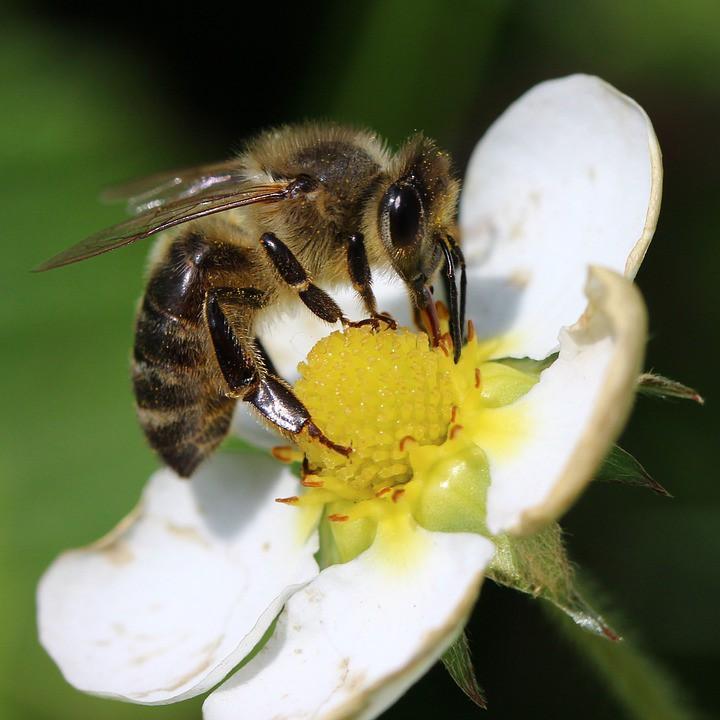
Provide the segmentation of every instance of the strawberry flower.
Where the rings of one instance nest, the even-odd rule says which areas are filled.
[[[233,718],[373,718],[390,705],[440,657],[462,631],[485,577],[513,537],[545,531],[569,507],[593,476],[629,416],[646,340],[645,304],[632,281],[652,237],[659,209],[662,175],[659,149],[649,119],[638,105],[596,77],[572,76],[533,87],[498,119],[475,149],[464,183],[460,215],[461,238],[468,265],[468,315],[474,328],[457,366],[445,347],[429,348],[424,334],[361,329],[316,341],[328,330],[308,318],[290,323],[265,343],[286,378],[312,347],[296,389],[320,425],[337,442],[351,442],[356,450],[348,461],[300,437],[300,456],[306,458],[301,484],[288,466],[261,452],[215,455],[187,482],[166,469],[153,474],[136,509],[107,536],[89,547],[62,554],[43,576],[37,593],[40,639],[71,684],[87,692],[148,705],[173,702],[208,691],[239,666],[204,702],[206,720]],[[401,317],[399,287],[377,282],[382,307]],[[269,437],[240,416],[238,431],[263,446]]]

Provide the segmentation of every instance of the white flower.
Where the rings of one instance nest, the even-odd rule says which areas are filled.
[[[208,720],[231,718],[372,718],[391,704],[439,658],[465,624],[494,551],[493,542],[477,534],[433,532],[412,526],[400,553],[388,523],[381,523],[371,548],[348,562],[319,571],[314,555],[318,547],[316,526],[307,512],[277,504],[273,499],[298,494],[298,482],[288,468],[261,454],[217,455],[188,482],[163,469],[152,477],[136,510],[105,538],[89,547],[64,554],[49,568],[38,588],[40,639],[70,683],[87,692],[147,704],[169,703],[205,692],[221,681],[273,629],[263,648],[206,700],[203,711]],[[659,211],[661,172],[659,148],[649,120],[638,105],[595,77],[575,76],[538,85],[510,107],[481,140],[472,157],[463,192],[460,223],[469,272],[468,312],[479,335],[505,338],[494,355],[541,359],[559,351],[559,356],[530,391],[514,403],[531,422],[512,453],[490,439],[484,447],[490,468],[486,523],[491,533],[530,532],[558,518],[581,492],[618,435],[629,413],[646,340],[645,306],[632,280],[650,241]],[[280,345],[270,348],[287,376],[299,358],[288,351],[285,332]],[[303,356],[317,336],[297,334],[297,321],[289,327],[291,349]],[[388,289],[380,304],[398,314],[396,289]]]

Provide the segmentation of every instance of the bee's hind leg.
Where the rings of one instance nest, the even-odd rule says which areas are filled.
[[[209,290],[206,301],[206,318],[219,368],[228,387],[227,394],[251,404],[264,420],[285,435],[297,435],[305,430],[320,443],[341,454],[348,456],[352,449],[335,443],[325,436],[312,419],[309,411],[295,395],[291,387],[260,361],[257,341],[243,337],[242,333],[236,333],[231,325],[223,308],[223,304],[242,306],[246,294],[258,292],[251,289],[219,289]]]
[[[334,443],[320,430],[312,419],[308,410],[296,396],[290,386],[278,377],[269,374],[259,379],[255,387],[244,396],[243,400],[250,403],[260,414],[267,421],[278,428],[286,434],[297,435],[306,430],[309,436],[329,448],[345,456],[349,456],[352,448]]]

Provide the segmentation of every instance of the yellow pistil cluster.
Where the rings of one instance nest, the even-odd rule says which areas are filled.
[[[485,497],[490,478],[484,449],[490,444],[494,450],[510,447],[522,430],[524,420],[508,406],[536,383],[537,376],[503,363],[488,361],[496,343],[479,343],[471,329],[459,362],[455,365],[449,335],[444,334],[439,347],[430,347],[427,335],[405,329],[376,331],[363,326],[334,333],[318,342],[299,369],[301,376],[294,390],[310,411],[315,422],[333,442],[353,448],[348,458],[303,433],[297,440],[304,457],[302,482],[306,489],[302,496],[284,500],[302,506],[324,506],[324,537],[334,545],[334,561],[347,561],[372,544],[379,522],[417,523],[431,530],[485,532]],[[447,330],[447,313],[441,305],[438,312]]]

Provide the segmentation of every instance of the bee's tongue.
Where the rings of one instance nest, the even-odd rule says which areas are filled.
[[[422,290],[422,298],[424,302],[420,308],[421,315],[426,331],[431,339],[433,346],[438,346],[440,339],[440,329],[438,316],[433,296],[431,290],[425,285]]]

